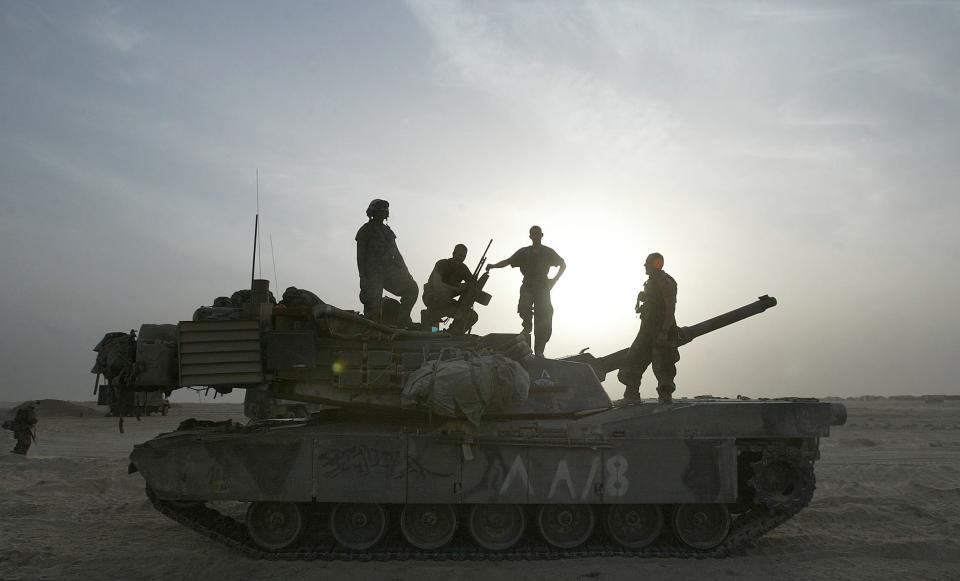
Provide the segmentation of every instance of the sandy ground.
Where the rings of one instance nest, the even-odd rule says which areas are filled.
[[[880,402],[848,402],[849,422],[822,442],[823,459],[817,465],[818,489],[813,505],[739,557],[708,560],[600,558],[516,563],[281,563],[250,560],[193,533],[154,511],[144,496],[142,478],[126,474],[127,457],[133,445],[175,427],[185,417],[242,419],[240,405],[178,404],[167,417],[151,416],[139,421],[127,419],[125,434],[118,434],[116,419],[100,417],[41,417],[37,443],[26,457],[0,454],[0,579],[236,579],[469,580],[512,579],[538,580],[683,579],[892,579],[960,579],[960,403]],[[8,431],[3,446],[13,447]]]

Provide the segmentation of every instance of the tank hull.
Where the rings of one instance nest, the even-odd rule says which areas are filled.
[[[188,525],[191,518],[178,510],[208,510],[220,502],[237,501],[256,506],[294,506],[322,529],[337,528],[329,513],[339,507],[373,506],[394,519],[384,527],[398,536],[408,507],[441,506],[456,517],[458,535],[483,543],[483,535],[470,528],[471,515],[498,507],[526,516],[523,535],[510,547],[523,546],[523,537],[546,538],[553,551],[572,551],[550,535],[561,529],[569,533],[577,515],[588,515],[593,523],[580,528],[589,538],[627,552],[660,551],[676,525],[663,524],[654,541],[634,549],[599,522],[645,505],[665,519],[683,517],[684,510],[721,511],[731,532],[698,547],[695,539],[669,551],[718,554],[729,550],[736,523],[759,519],[779,522],[791,516],[808,503],[813,491],[813,462],[819,457],[818,440],[843,420],[842,405],[810,401],[697,401],[666,406],[647,404],[611,408],[565,419],[537,420],[512,419],[490,420],[475,428],[458,421],[423,423],[377,421],[338,410],[316,414],[307,422],[267,422],[250,426],[220,425],[177,430],[136,446],[131,456],[132,469],[141,473],[158,508]],[[262,543],[242,534],[234,541],[254,554],[267,554]],[[568,527],[544,525],[543,519],[562,512]],[[766,465],[774,464],[773,485],[761,483]],[[334,552],[359,549],[346,540],[346,547],[333,540]],[[480,544],[480,555],[499,551]],[[398,546],[416,549],[407,537]],[[385,540],[360,552],[370,552]]]

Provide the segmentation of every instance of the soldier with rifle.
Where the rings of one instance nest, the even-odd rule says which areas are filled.
[[[640,402],[639,388],[643,374],[651,363],[658,382],[658,401],[663,404],[672,404],[672,394],[675,389],[676,364],[679,360],[680,335],[675,316],[675,309],[677,297],[677,282],[663,270],[664,258],[660,253],[651,253],[645,260],[645,271],[648,277],[642,291],[638,294],[635,310],[641,316],[641,325],[638,333],[626,356],[618,374],[619,381],[625,385],[624,400],[630,402]]]
[[[17,441],[11,453],[26,455],[31,445],[36,439],[35,427],[38,422],[35,409],[35,406],[39,405],[39,401],[35,403],[27,403],[21,406],[17,411],[14,419],[3,423],[2,428],[12,430]]]
[[[474,303],[488,304],[491,296],[481,290],[489,277],[487,273],[480,277],[477,276],[486,260],[486,254],[492,243],[491,239],[475,271],[471,273],[464,263],[468,250],[464,244],[456,244],[451,258],[438,260],[424,288],[423,298],[426,308],[424,322],[437,321],[444,316],[454,318],[448,330],[454,334],[463,334],[469,331],[479,318],[473,307]]]
[[[518,312],[522,321],[522,333],[528,337],[533,330],[535,338],[534,351],[536,356],[543,357],[546,344],[552,335],[552,321],[553,309],[550,292],[565,270],[565,262],[555,250],[541,243],[543,235],[542,229],[537,225],[530,227],[529,234],[532,244],[516,251],[511,257],[499,262],[487,265],[487,270],[509,266],[519,268],[523,275],[518,304]],[[555,266],[560,268],[552,279],[548,277],[550,268]]]

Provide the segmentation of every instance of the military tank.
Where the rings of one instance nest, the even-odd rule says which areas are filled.
[[[845,406],[810,399],[726,400],[678,400],[671,404],[614,405],[599,382],[621,364],[626,350],[599,358],[586,353],[559,360],[533,357],[522,334],[454,335],[389,326],[325,304],[272,305],[265,281],[254,281],[250,301],[238,309],[200,309],[193,320],[178,323],[174,343],[150,351],[149,363],[129,383],[131,389],[151,389],[150,383],[205,386],[224,392],[236,389],[259,390],[275,398],[323,405],[327,408],[304,419],[273,419],[246,423],[186,420],[177,429],[134,447],[129,469],[143,476],[148,496],[158,511],[195,531],[252,557],[274,559],[538,559],[603,555],[720,557],[744,548],[803,509],[813,496],[820,439],[846,420]],[[681,330],[682,343],[754,315],[777,303],[766,295],[754,303]]]

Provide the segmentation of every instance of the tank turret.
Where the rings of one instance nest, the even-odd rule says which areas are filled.
[[[123,384],[127,389],[168,391],[182,387],[208,387],[224,393],[237,389],[256,390],[274,399],[413,416],[435,413],[471,419],[475,424],[483,414],[492,417],[559,417],[612,406],[601,384],[609,372],[620,367],[628,349],[597,358],[588,352],[557,360],[533,357],[525,337],[518,334],[465,335],[390,326],[319,301],[274,304],[267,281],[256,280],[251,291],[238,291],[230,307],[200,307],[192,320],[172,325],[144,325],[136,348],[137,358]],[[702,335],[760,313],[777,304],[775,299],[765,295],[755,302],[680,330],[681,345]]]

